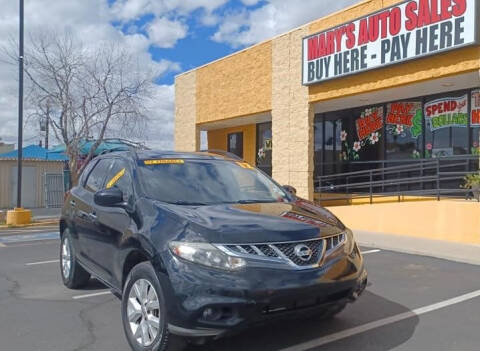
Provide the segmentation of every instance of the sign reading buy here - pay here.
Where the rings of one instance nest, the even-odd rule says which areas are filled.
[[[348,75],[450,50],[477,43],[478,0],[411,0],[335,28],[307,37],[303,39],[303,84],[308,85]]]

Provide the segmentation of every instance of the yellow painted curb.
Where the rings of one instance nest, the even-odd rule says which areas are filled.
[[[32,215],[31,217],[31,212],[32,211],[21,208],[14,208],[16,209],[7,211],[6,224],[9,226],[23,225],[31,223]]]
[[[0,229],[22,228],[26,227],[30,227],[45,226],[58,225],[59,221],[59,220],[46,220],[44,221],[34,222],[26,224],[18,225],[4,225],[6,224],[0,225]]]

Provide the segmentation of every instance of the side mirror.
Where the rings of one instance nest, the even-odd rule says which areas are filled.
[[[107,207],[111,207],[118,206],[123,204],[123,194],[121,190],[115,187],[104,189],[99,191],[94,194],[94,201],[96,205]]]
[[[292,186],[288,185],[284,185],[283,188],[289,193],[293,196],[296,196],[297,190]]]

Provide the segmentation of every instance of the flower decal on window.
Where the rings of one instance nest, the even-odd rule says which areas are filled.
[[[358,151],[360,151],[362,147],[361,142],[358,141],[354,142],[353,149],[353,150],[358,153]]]
[[[342,130],[341,133],[340,137],[342,142],[346,141],[347,139],[348,133],[344,130]]]
[[[375,132],[371,134],[369,139],[372,146],[373,145],[374,145],[379,142],[379,133],[377,132]]]

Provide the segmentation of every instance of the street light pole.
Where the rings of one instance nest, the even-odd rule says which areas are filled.
[[[19,19],[20,23],[19,34],[19,90],[18,113],[18,146],[17,169],[18,173],[17,178],[17,208],[22,208],[21,194],[22,196],[22,178],[23,138],[23,94],[24,72],[24,0],[19,0],[20,4],[20,12]]]

